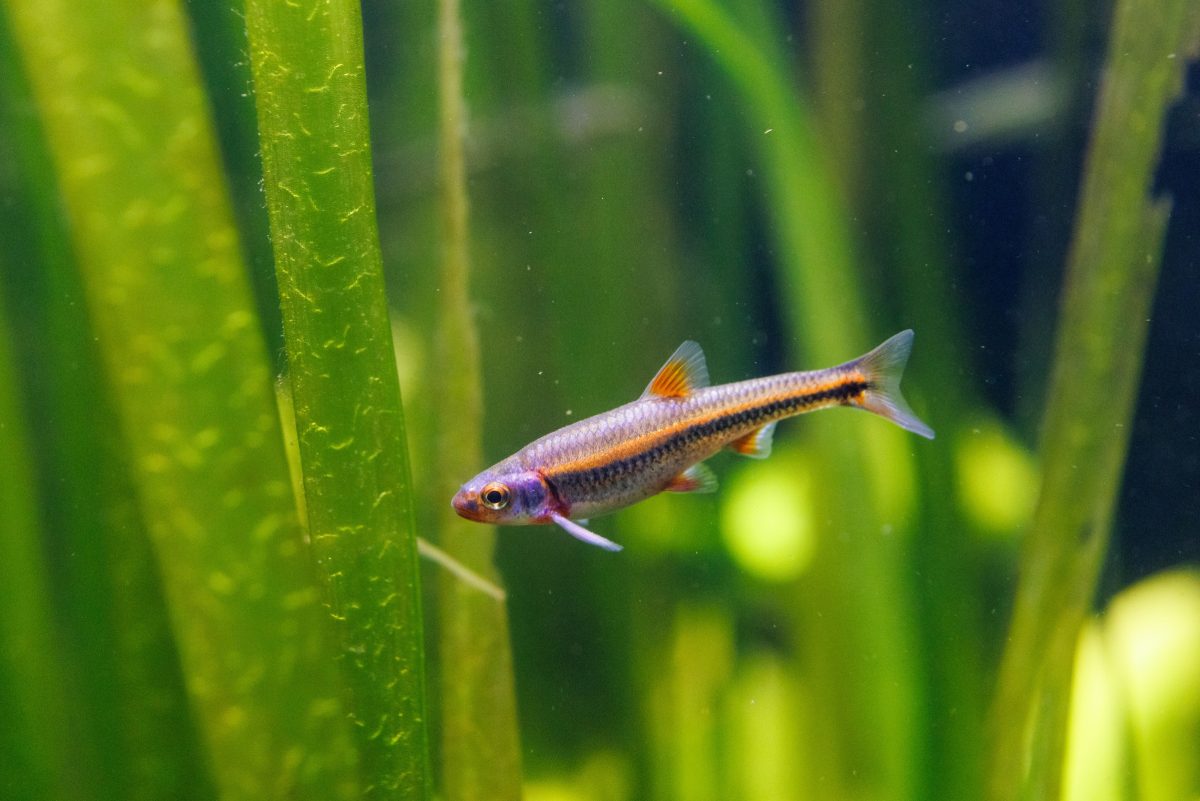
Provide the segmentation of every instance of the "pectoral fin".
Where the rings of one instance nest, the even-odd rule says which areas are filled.
[[[702,463],[697,463],[678,475],[665,487],[665,491],[684,493],[708,493],[715,492],[717,488],[717,479],[712,470]]]
[[[551,514],[552,521],[574,537],[586,543],[614,552],[622,550],[623,546],[594,533],[575,522],[561,515]]]
[[[771,454],[772,443],[777,421],[772,421],[752,431],[748,434],[730,443],[728,447],[735,452],[749,457],[761,459],[766,458]]]

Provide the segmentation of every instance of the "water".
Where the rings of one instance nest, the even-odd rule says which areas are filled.
[[[90,85],[33,65],[62,60],[36,48],[37,5],[8,0],[1,11],[0,186],[0,463],[0,554],[12,572],[0,597],[0,703],[16,722],[0,741],[0,798],[355,797],[394,778],[407,799],[427,780],[448,798],[609,799],[1184,799],[1200,795],[1200,461],[1198,457],[1196,68],[1167,4],[1133,11],[1130,41],[1111,85],[1129,86],[1135,107],[1107,107],[1100,94],[1112,10],[1001,4],[584,3],[463,6],[470,308],[446,308],[454,288],[438,273],[452,237],[441,216],[436,6],[370,3],[362,10],[376,208],[413,483],[357,472],[337,489],[352,525],[304,531],[317,492],[296,506],[321,433],[306,416],[367,395],[371,375],[332,382],[327,408],[296,398],[301,437],[280,437],[270,376],[291,374],[274,268],[273,181],[263,173],[244,16],[214,4],[175,9],[180,44],[129,56],[120,37],[88,37],[134,7],[120,2],[61,35],[83,63],[113,64]],[[917,332],[904,395],[938,435],[931,443],[856,411],[828,410],[781,423],[769,460],[714,456],[717,494],[659,496],[588,525],[625,546],[618,555],[583,546],[553,526],[499,528],[494,562],[506,605],[423,562],[424,640],[410,623],[411,533],[439,542],[475,569],[490,572],[488,528],[449,525],[449,489],[545,432],[632,400],[683,339],[702,344],[714,383],[841,363],[906,327]],[[185,244],[211,234],[200,211],[169,219],[159,189],[194,168],[161,159],[177,125],[140,75],[172,74],[153,59],[197,65],[198,88],[221,156],[210,174],[172,189],[191,208],[225,209],[238,230],[232,291],[211,295]],[[80,141],[123,166],[113,187],[148,208],[149,231],[106,245],[131,218],[65,166]],[[324,312],[340,345],[323,352],[332,373],[387,344],[354,313]],[[371,237],[327,265],[334,298],[370,265]],[[371,518],[373,481],[398,498],[394,525]],[[309,64],[314,102],[345,85]],[[375,428],[328,440],[373,453]],[[1085,184],[1089,145],[1114,169]],[[1153,70],[1185,87],[1155,102]],[[414,692],[423,663],[429,690],[422,722]],[[313,179],[312,221],[333,203]],[[482,416],[464,411],[460,395],[480,389]],[[220,349],[232,327],[251,345]],[[1084,289],[1064,290],[1072,258]],[[247,328],[196,323],[208,312]],[[370,667],[393,647],[397,669]],[[48,98],[80,96],[51,116]]]

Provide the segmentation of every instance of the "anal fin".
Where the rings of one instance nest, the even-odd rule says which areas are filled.
[[[686,493],[710,493],[716,491],[718,482],[716,477],[712,470],[702,463],[697,463],[673,478],[664,489],[669,492]]]
[[[772,421],[731,442],[728,447],[735,452],[748,457],[761,459],[766,458],[770,455],[772,448],[773,436],[778,421]]]

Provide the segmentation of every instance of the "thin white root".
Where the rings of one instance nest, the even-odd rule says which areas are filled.
[[[444,551],[418,536],[417,544],[420,555],[441,566],[466,584],[493,598],[502,604],[506,601],[506,593],[501,587],[479,575]]]

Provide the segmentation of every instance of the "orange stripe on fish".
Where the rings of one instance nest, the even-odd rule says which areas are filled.
[[[702,349],[688,340],[666,362],[636,401],[567,426],[539,439],[465,483],[452,501],[459,514],[469,519],[498,524],[556,524],[583,541],[614,550],[621,547],[587,530],[575,520],[610,512],[661,492],[708,492],[716,489],[716,479],[702,462],[724,447],[753,458],[768,457],[776,424],[781,419],[832,406],[849,406],[869,410],[916,434],[933,439],[933,431],[910,410],[899,391],[899,381],[911,349],[913,332],[904,330],[859,359],[825,370],[782,374],[711,387]]]

